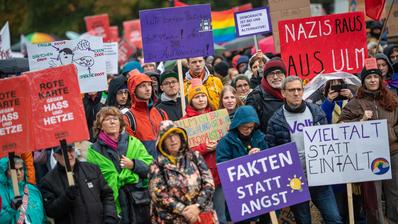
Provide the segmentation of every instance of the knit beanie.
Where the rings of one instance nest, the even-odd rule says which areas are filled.
[[[237,62],[237,68],[239,68],[239,65],[243,63],[247,63],[248,65],[249,61],[249,57],[245,55],[243,55],[240,57],[239,58]]]
[[[286,67],[284,62],[280,59],[278,59],[274,58],[270,60],[265,64],[264,71],[265,76],[266,76],[270,73],[276,70],[281,70],[285,75],[286,73]]]
[[[129,61],[131,62],[127,62],[123,67],[121,73],[122,74],[124,75],[135,69],[136,69],[140,72],[143,73],[144,71],[139,62],[137,61]]]
[[[164,80],[170,77],[173,77],[177,79],[178,81],[178,74],[175,72],[171,70],[167,70],[163,72],[160,76],[160,84],[162,84]]]
[[[195,79],[191,79],[191,87],[188,91],[188,103],[190,104],[193,98],[198,94],[202,93],[205,94],[209,99],[209,96],[206,87],[202,85],[202,81],[201,79],[193,78]]]
[[[214,66],[214,70],[215,72],[223,77],[226,77],[228,75],[228,71],[229,67],[227,63],[223,61],[219,63]]]
[[[380,76],[381,79],[382,77],[382,73],[380,69],[378,69],[377,64],[377,62],[375,58],[369,58],[365,59],[365,65],[361,72],[361,80],[363,85],[364,83],[364,81],[367,76],[371,74],[375,74]]]

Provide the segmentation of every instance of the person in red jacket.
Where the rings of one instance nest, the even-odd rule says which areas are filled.
[[[168,120],[168,116],[164,111],[155,107],[154,97],[152,89],[152,81],[150,77],[135,70],[134,70],[129,73],[130,76],[128,80],[128,89],[131,96],[131,108],[124,114],[124,118],[126,125],[126,131],[128,134],[137,138],[142,142],[151,156],[156,159],[157,157],[157,151],[155,147],[156,140],[158,135],[160,122],[163,120]]]
[[[225,202],[223,193],[220,184],[220,180],[217,169],[216,162],[216,151],[217,142],[210,142],[204,142],[197,146],[190,148],[194,151],[198,151],[202,155],[205,160],[207,165],[211,172],[214,182],[216,188],[213,199],[213,204],[217,214],[220,223],[226,223],[225,212]],[[201,79],[191,79],[192,86],[189,90],[188,95],[188,104],[186,110],[186,115],[182,119],[193,117],[207,113],[208,113],[214,110],[214,107],[209,100],[209,96],[206,87],[202,85]]]

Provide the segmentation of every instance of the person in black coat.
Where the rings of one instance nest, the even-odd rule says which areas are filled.
[[[88,128],[90,136],[90,141],[94,143],[95,139],[93,133],[93,124],[96,118],[96,115],[98,112],[103,106],[105,102],[105,101],[102,96],[102,92],[94,92],[92,93],[88,93],[84,94],[83,102],[86,118]]]
[[[107,224],[118,223],[119,220],[116,214],[116,210],[112,190],[107,184],[100,170],[97,166],[85,162],[81,162],[76,159],[74,149],[72,145],[68,145],[68,153],[69,162],[74,173],[75,185],[70,187],[68,184],[62,153],[60,148],[54,149],[54,157],[57,161],[57,165],[43,178],[40,184],[40,190],[42,194],[44,206],[47,216],[54,219],[57,224],[75,224],[85,223],[100,224],[102,223]]]
[[[118,108],[123,114],[130,108],[131,104],[131,99],[127,86],[127,80],[125,76],[118,76],[110,81],[108,91],[108,96],[105,104],[108,106],[113,106]]]

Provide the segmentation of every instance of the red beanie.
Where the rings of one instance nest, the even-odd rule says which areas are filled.
[[[280,70],[285,74],[286,74],[286,68],[285,64],[282,60],[278,59],[270,59],[265,65],[264,70],[264,74],[265,76],[269,74],[271,72],[279,69]]]

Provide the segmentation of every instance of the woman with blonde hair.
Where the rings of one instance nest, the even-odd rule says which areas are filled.
[[[220,108],[218,109],[227,109],[231,121],[237,108],[243,105],[243,104],[238,95],[236,89],[231,86],[227,85],[223,87],[223,88],[220,95],[220,104],[219,102]]]

